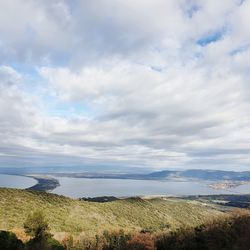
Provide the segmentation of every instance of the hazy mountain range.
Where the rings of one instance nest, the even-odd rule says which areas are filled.
[[[50,174],[55,176],[59,176],[81,178],[101,178],[124,179],[133,179],[156,180],[208,180],[219,181],[223,180],[244,181],[250,181],[250,171],[237,172],[235,171],[209,170],[196,169],[180,170],[166,170],[148,173],[112,173],[111,171],[107,172],[98,172],[82,171],[77,168],[75,172],[71,171],[67,168],[11,168],[0,168],[0,173],[5,174],[15,174],[19,175],[36,174]]]

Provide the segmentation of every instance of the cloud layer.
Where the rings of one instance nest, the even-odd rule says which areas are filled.
[[[136,172],[142,169],[191,168],[249,170],[250,158],[250,89],[249,85],[250,55],[249,1],[230,0],[220,1],[171,0],[115,1],[30,1],[0,1],[0,132],[1,136],[0,157],[0,166],[100,166],[100,170],[108,166],[134,167]]]

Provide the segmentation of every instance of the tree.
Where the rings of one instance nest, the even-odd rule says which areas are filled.
[[[47,249],[48,241],[48,239],[52,236],[49,231],[50,229],[47,221],[42,211],[36,211],[30,214],[29,214],[25,222],[24,223],[24,228],[26,233],[32,237],[32,239],[28,242],[28,246],[32,249]]]

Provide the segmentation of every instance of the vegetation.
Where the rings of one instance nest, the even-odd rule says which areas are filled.
[[[31,214],[29,214],[25,222],[24,223],[24,228],[26,233],[32,237],[37,240],[42,240],[40,239],[46,238],[50,236],[49,230],[49,226],[42,211],[35,211]]]
[[[1,227],[9,225],[12,232],[0,231],[0,249],[9,250],[131,250],[225,250],[245,250],[250,249],[250,210],[239,209],[234,212],[223,213],[207,204],[195,201],[176,199],[156,199],[144,200],[137,198],[98,203],[71,199],[46,193],[6,189],[0,189]],[[89,230],[74,231],[82,223]],[[64,227],[67,215],[72,223]],[[70,229],[67,231],[55,231],[56,228]],[[49,229],[54,229],[54,237]],[[77,219],[79,224],[75,227]],[[95,220],[91,220],[95,214]],[[97,224],[91,225],[94,221]],[[59,218],[54,218],[58,214]],[[22,220],[21,225],[18,224]]]
[[[42,210],[50,224],[52,234],[58,239],[62,237],[67,233],[78,235],[83,232],[87,235],[101,234],[105,230],[114,230],[125,229],[128,231],[140,231],[151,232],[174,229],[184,226],[200,225],[205,222],[208,218],[224,214],[217,210],[212,206],[205,206],[200,202],[177,199],[152,199],[146,200],[138,198],[119,200],[101,203],[75,200],[61,196],[42,192],[0,188],[0,229],[5,230],[11,230],[18,228],[23,228],[23,224],[30,212],[37,210]]]
[[[202,202],[207,202],[215,204],[223,204],[227,206],[242,208],[249,208],[250,206],[250,196],[249,194],[239,195],[241,194],[231,195],[228,194],[224,195],[207,195],[191,196],[187,196],[186,199],[191,200],[198,200]]]
[[[46,222],[42,221],[42,228],[43,233],[41,234],[41,230],[34,229],[34,224],[38,224],[37,228],[41,228],[41,214],[29,216],[27,220],[31,225],[31,230],[27,230],[33,232],[34,237],[25,244],[18,240],[14,234],[4,231],[0,232],[0,248],[6,250],[202,250],[246,250],[250,249],[250,239],[249,235],[250,229],[250,211],[240,210],[229,215],[212,220],[196,227],[184,227],[176,230],[163,233],[125,232],[123,230],[115,231],[109,231],[105,230],[102,234],[92,236],[81,235],[75,238],[71,235],[66,236],[60,243],[53,238],[48,232],[48,228]],[[41,240],[41,235],[43,239],[38,245],[37,237]]]
[[[194,228],[182,228],[164,235],[159,238],[156,243],[156,246],[158,250],[215,250],[250,250],[250,212],[248,211],[246,212],[239,210],[228,217],[217,219],[205,224],[198,226]]]
[[[0,249],[9,250],[22,250],[24,249],[24,245],[21,240],[18,239],[14,233],[5,231],[0,231]]]
[[[65,243],[65,248],[73,250],[78,249],[101,250],[101,249],[106,250],[250,250],[250,211],[238,210],[231,214],[210,221],[196,227],[184,227],[176,230],[161,234],[157,233],[133,233],[127,234],[123,231],[111,232],[105,232],[100,236],[92,239],[90,238],[86,239],[83,235],[79,240],[74,243],[73,239],[71,239],[71,247]]]
[[[45,218],[44,214],[40,211],[35,211],[31,214],[29,214],[24,224],[24,228],[26,233],[33,238],[27,243],[31,249],[43,249],[47,248],[48,243],[48,239],[52,236],[49,232],[49,227],[48,223]]]
[[[50,235],[48,222],[46,220],[44,214],[40,211],[34,211],[33,213],[29,214],[24,224],[25,233],[30,236],[28,242],[23,242],[19,239],[17,237],[13,232],[0,231],[0,249],[7,250],[62,250],[66,249],[56,240],[52,238],[52,233]]]

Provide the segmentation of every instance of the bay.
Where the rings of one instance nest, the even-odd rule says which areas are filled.
[[[59,177],[55,177],[59,180],[60,186],[53,190],[53,193],[68,196],[74,198],[87,197],[110,196],[122,197],[127,196],[155,195],[200,195],[223,194],[250,194],[250,185],[243,185],[227,190],[218,190],[207,187],[210,182],[178,181],[165,181],[143,180],[115,179],[93,179],[81,178]]]

